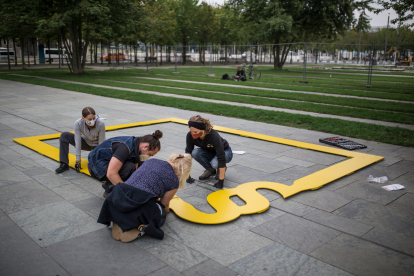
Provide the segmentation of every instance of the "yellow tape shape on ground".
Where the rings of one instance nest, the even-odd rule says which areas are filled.
[[[207,200],[210,205],[217,211],[213,214],[209,214],[201,212],[196,209],[190,204],[175,196],[170,204],[170,208],[180,217],[191,222],[205,224],[216,224],[225,223],[235,219],[244,214],[260,213],[266,211],[269,207],[269,201],[255,190],[260,189],[267,189],[275,191],[279,193],[286,198],[302,191],[318,189],[327,184],[344,176],[351,174],[356,171],[373,163],[381,161],[384,157],[334,148],[286,139],[223,127],[214,126],[215,130],[241,136],[313,150],[348,157],[349,159],[294,181],[293,185],[289,186],[279,183],[262,181],[252,182],[242,184],[235,188],[219,190],[208,195]],[[59,149],[42,142],[44,140],[56,139],[60,137],[61,133],[46,135],[12,139],[16,142],[52,159],[59,161]],[[163,119],[127,124],[106,127],[106,131],[170,122],[183,124],[187,124],[187,120],[172,118]],[[230,197],[236,195],[243,199],[247,204],[243,206],[239,206],[230,200]],[[86,159],[82,159],[82,168],[81,172],[89,175]],[[75,155],[69,154],[69,165],[74,168],[76,159]]]

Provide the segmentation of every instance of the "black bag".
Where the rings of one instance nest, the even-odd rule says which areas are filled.
[[[230,78],[228,74],[224,74],[222,77],[222,80],[229,80]]]

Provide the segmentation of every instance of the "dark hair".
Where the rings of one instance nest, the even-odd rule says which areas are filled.
[[[82,111],[82,117],[85,118],[89,115],[91,114],[96,115],[95,110],[91,107],[85,107]]]
[[[140,143],[149,143],[149,148],[147,149],[151,151],[156,149],[161,150],[161,145],[159,139],[163,137],[163,133],[160,130],[156,130],[153,134],[149,134],[141,137],[139,137],[140,141]]]

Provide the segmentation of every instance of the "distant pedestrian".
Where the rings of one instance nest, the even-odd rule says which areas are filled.
[[[231,78],[234,79],[236,81],[246,81],[246,76],[245,71],[241,68],[243,67],[238,66],[237,69],[237,73]]]

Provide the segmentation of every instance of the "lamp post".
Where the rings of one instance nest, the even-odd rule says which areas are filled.
[[[384,58],[384,62],[385,60],[385,55],[387,51],[387,45],[388,33],[389,25],[390,13],[388,13],[388,20],[387,27],[386,38],[385,45]]]

